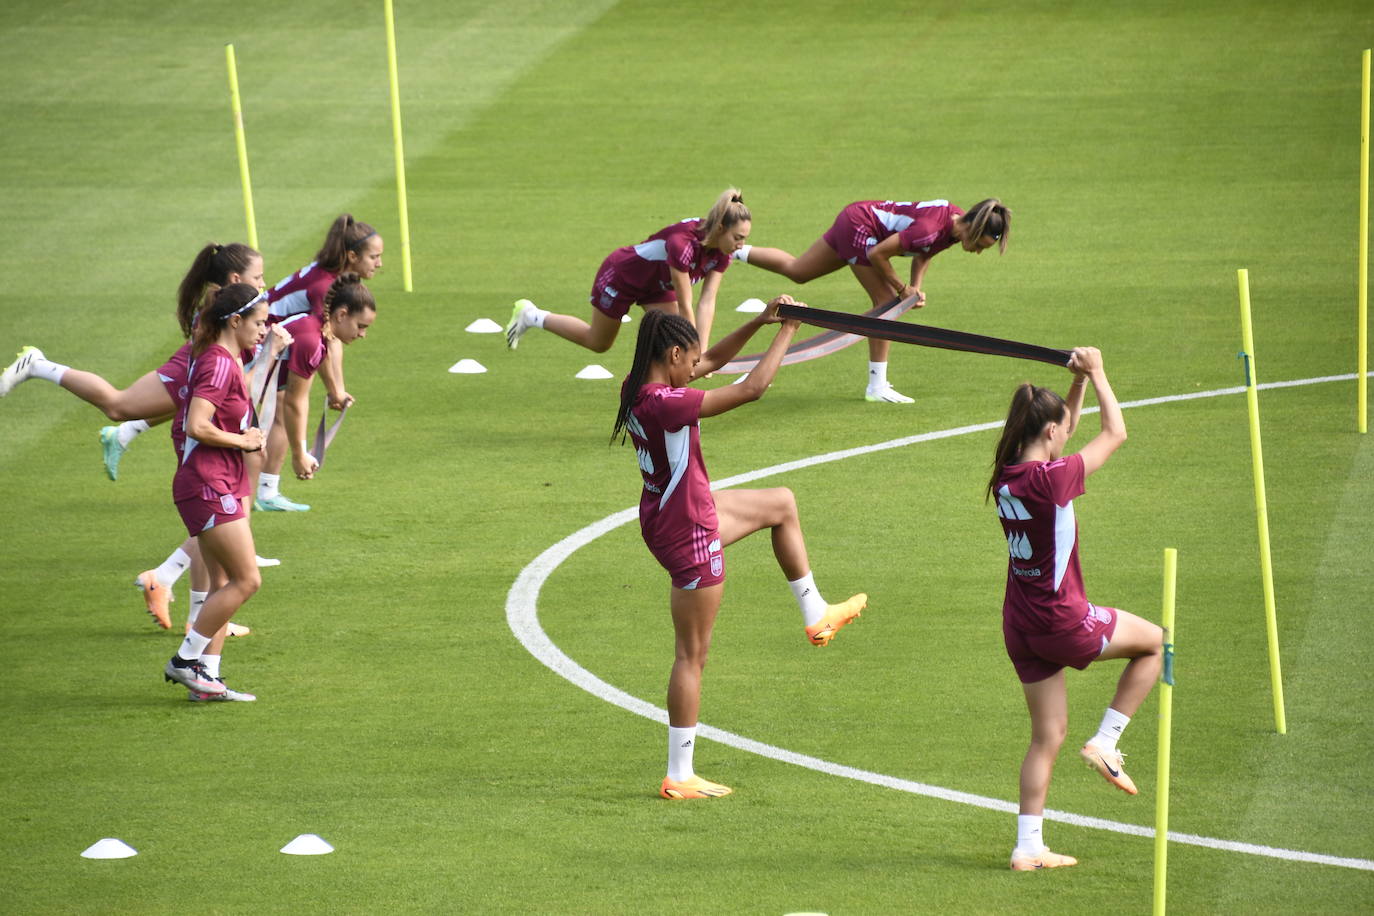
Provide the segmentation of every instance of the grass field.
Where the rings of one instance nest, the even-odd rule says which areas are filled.
[[[849,3],[397,2],[416,291],[402,293],[381,3],[13,2],[0,31],[0,206],[8,230],[0,302],[1,358],[25,344],[126,385],[177,347],[174,288],[199,245],[244,237],[222,49],[236,43],[261,242],[271,281],[307,262],[331,219],[345,209],[378,226],[389,244],[376,326],[348,355],[348,388],[358,399],[318,481],[284,488],[312,512],[254,517],[259,552],[283,559],[239,617],[255,631],[225,652],[226,676],[260,702],[192,707],[158,673],[177,640],[150,625],[131,581],[184,536],[168,494],[173,462],[161,429],[133,445],[114,484],[100,472],[99,413],[40,380],[0,402],[0,896],[5,912],[327,912],[694,913],[1145,912],[1151,903],[1151,840],[1051,821],[1046,838],[1082,865],[1036,876],[1008,873],[1012,815],[838,777],[704,740],[697,769],[737,793],[708,805],[660,802],[663,727],[572,685],[529,654],[506,622],[516,578],[553,543],[637,502],[639,474],[627,450],[607,447],[618,383],[572,379],[589,362],[626,372],[635,324],[601,357],[532,332],[517,351],[462,329],[479,316],[503,322],[515,297],[578,315],[603,255],[706,207],[729,184],[743,188],[757,244],[803,250],[851,199],[1001,196],[1016,214],[1006,256],[945,253],[930,268],[923,322],[1056,346],[1099,345],[1123,400],[1215,391],[1241,384],[1235,269],[1250,270],[1261,381],[1309,379],[1353,372],[1360,53],[1374,37],[1374,12],[1362,2]],[[1085,578],[1094,599],[1158,618],[1162,548],[1180,550],[1171,828],[1202,837],[1365,860],[1374,852],[1369,537],[1374,445],[1355,433],[1354,384],[1345,380],[1269,390],[1261,395],[1289,733],[1273,732],[1244,397],[1233,394],[1129,409],[1130,441],[1078,501]],[[703,700],[703,723],[790,751],[912,782],[1014,802],[1027,718],[998,627],[1006,544],[982,494],[996,433],[983,430],[771,476],[797,493],[818,582],[829,597],[867,590],[871,608],[827,650],[812,649],[762,536],[735,545]],[[918,403],[894,408],[862,402],[863,347],[784,370],[763,402],[706,423],[702,447],[715,480],[827,452],[1001,419],[1015,383],[1064,384],[1067,374],[1039,364],[897,346],[890,377]],[[536,609],[550,640],[595,677],[660,708],[673,644],[665,580],[630,523],[591,541],[550,572]],[[1371,871],[1175,843],[1170,852],[1170,905],[1178,912],[1347,912],[1374,909]],[[1077,765],[1075,744],[1093,731],[1120,665],[1070,676],[1071,731],[1049,798],[1054,809],[1133,825],[1153,824],[1157,706],[1152,696],[1123,740],[1141,796],[1117,794]],[[863,294],[840,273],[802,287],[739,264],[725,275],[717,329],[733,327],[739,301],[788,291],[820,307],[857,309]],[[139,849],[128,861],[84,861],[80,850],[111,835]],[[319,859],[279,855],[280,846],[311,831],[338,849]],[[488,365],[485,376],[446,374],[464,356]]]

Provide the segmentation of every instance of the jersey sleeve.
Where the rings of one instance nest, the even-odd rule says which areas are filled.
[[[656,412],[662,428],[670,432],[694,425],[698,422],[705,395],[705,390],[690,388],[663,388],[656,395],[658,403]]]
[[[905,229],[899,233],[900,244],[903,251],[913,252],[936,243],[950,226],[951,220],[948,208],[940,208],[939,215],[924,211]]]
[[[690,273],[693,264],[695,241],[691,234],[686,232],[674,232],[665,239],[665,247],[668,265],[685,273]]]
[[[195,371],[191,379],[189,398],[200,398],[210,402],[217,408],[224,406],[231,393],[231,387],[234,376],[240,371],[234,361],[221,353],[208,354],[195,362]]]
[[[1064,506],[1085,492],[1085,465],[1080,454],[1075,453],[1045,464],[1045,473],[1049,496],[1057,506]]]

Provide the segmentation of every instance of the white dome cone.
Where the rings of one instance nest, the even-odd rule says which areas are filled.
[[[81,857],[92,859],[119,859],[131,857],[137,855],[137,851],[121,840],[116,838],[103,838],[82,852]]]
[[[612,373],[603,366],[596,364],[592,364],[579,371],[575,377],[579,379],[610,379],[614,377]]]
[[[330,844],[317,835],[313,834],[304,834],[296,837],[282,848],[279,852],[290,855],[321,855],[331,853],[335,850]]]
[[[736,309],[737,312],[754,313],[760,313],[766,310],[767,304],[762,300],[755,298],[750,298],[741,303]]]
[[[478,333],[482,334],[493,333],[500,333],[504,330],[503,327],[492,320],[487,318],[481,318],[468,325],[465,330],[471,333]]]
[[[478,374],[487,372],[487,368],[474,359],[464,358],[459,361],[451,367],[448,371],[455,374]]]
[[[633,320],[629,314],[624,314],[621,319],[620,319],[622,323],[629,323]]]

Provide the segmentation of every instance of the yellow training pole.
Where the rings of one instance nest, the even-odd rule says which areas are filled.
[[[1264,595],[1273,700],[1276,729],[1279,734],[1286,734],[1286,729],[1272,569],[1261,441],[1257,385],[1247,269],[1238,269],[1243,345],[1241,356],[1245,361],[1246,388],[1250,427],[1250,433],[1263,591]]]
[[[1369,214],[1370,104],[1371,50],[1366,48],[1362,56],[1361,121],[1358,278],[1358,315],[1357,398],[1358,432],[1367,434],[1368,366],[1368,259],[1369,241],[1368,234]]]
[[[384,0],[384,5],[392,117],[396,165],[400,223],[403,287],[406,292],[412,291],[412,280],[407,200],[396,49],[392,0]]]
[[[1165,548],[1164,553],[1163,618],[1164,640],[1164,654],[1159,697],[1159,735],[1157,757],[1157,786],[1153,914],[1163,916],[1165,909],[1167,877],[1167,856],[1171,728],[1174,646],[1174,621],[1177,561],[1176,548]]]
[[[231,96],[231,107],[233,116],[237,151],[246,216],[249,245],[257,250],[258,244],[244,129],[235,55],[233,44],[227,44],[226,49],[226,57]]]

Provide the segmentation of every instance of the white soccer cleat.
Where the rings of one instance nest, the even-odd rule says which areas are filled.
[[[192,702],[253,702],[257,699],[255,695],[248,693],[234,690],[227,687],[222,678],[213,678],[224,690],[220,693],[203,693],[192,689],[188,689],[188,700]]]
[[[31,377],[32,363],[36,360],[45,358],[42,351],[32,346],[24,346],[18,353],[16,359],[0,373],[0,397],[4,397],[16,386]]]
[[[897,392],[889,383],[877,388],[871,386],[866,389],[865,400],[869,402],[894,403],[914,403],[914,399]]]
[[[514,302],[511,317],[505,328],[508,349],[517,349],[521,338],[534,325],[532,320],[529,316],[530,311],[536,308],[535,304],[527,299],[521,299]]]

